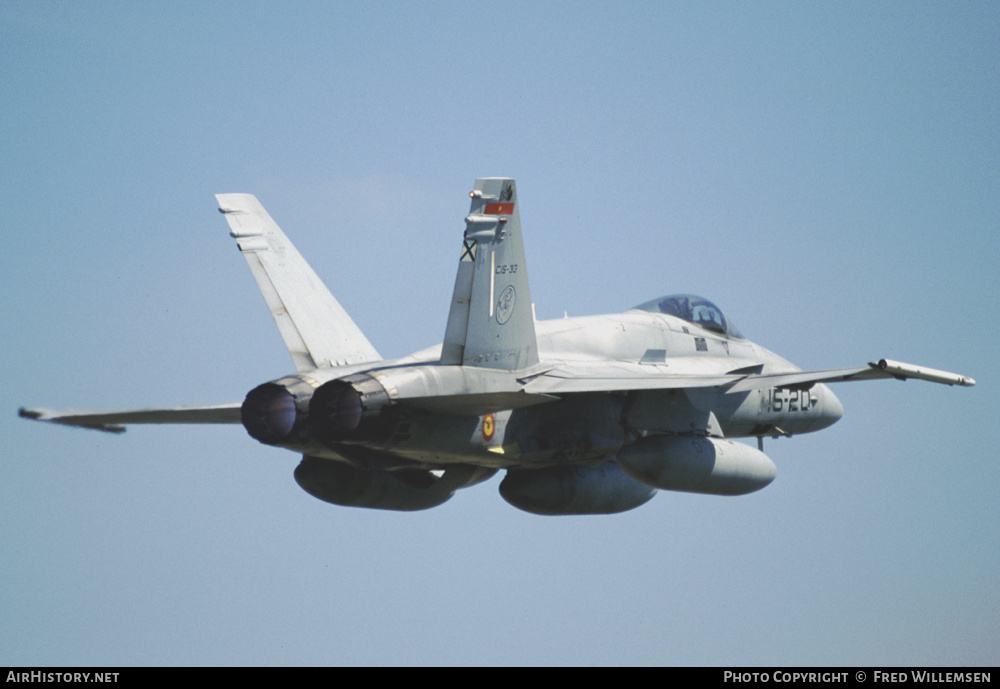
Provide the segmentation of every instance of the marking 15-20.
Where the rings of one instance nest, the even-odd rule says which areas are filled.
[[[815,403],[809,391],[804,389],[770,388],[767,393],[767,407],[770,412],[807,412]]]

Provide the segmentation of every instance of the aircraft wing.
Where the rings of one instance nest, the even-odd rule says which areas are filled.
[[[630,362],[573,362],[539,367],[522,375],[485,371],[475,371],[484,380],[466,381],[442,385],[440,395],[402,395],[399,401],[433,411],[454,414],[474,414],[548,402],[563,394],[644,390],[719,388],[731,393],[774,387],[809,386],[813,384],[891,378],[903,380],[912,378],[949,385],[974,386],[976,381],[966,376],[884,359],[861,367],[761,374],[759,363],[732,369],[733,360],[705,358],[700,365],[701,371],[694,370],[692,362],[688,370],[678,370],[666,364],[652,365]],[[208,406],[156,408],[110,411],[54,411],[37,408],[20,408],[19,415],[25,418],[116,433],[124,432],[126,424],[241,424],[241,402]],[[468,375],[467,367],[440,367],[444,370]]]
[[[970,387],[975,385],[975,381],[967,376],[916,365],[882,359],[875,363],[871,363],[862,367],[757,375],[735,383],[728,391],[739,392],[762,387],[787,387],[817,383],[825,383],[892,378],[900,380],[916,379],[943,384]]]
[[[716,371],[704,370],[684,370],[667,364],[651,365],[630,362],[613,361],[597,363],[572,363],[562,364],[524,381],[524,391],[530,394],[553,395],[588,392],[599,392],[716,387],[734,384],[747,376],[727,372],[732,366]],[[720,368],[716,365],[708,364],[705,368]]]
[[[554,367],[525,382],[524,391],[529,393],[553,395],[587,392],[676,389],[716,387],[732,393],[744,392],[755,389],[776,387],[808,386],[813,384],[891,378],[904,380],[912,378],[949,385],[972,386],[976,383],[970,377],[934,369],[884,359],[861,367],[773,373],[761,373],[761,367],[751,365],[733,369],[730,363],[726,370],[719,367],[723,360],[704,361],[706,370],[678,370],[667,364],[651,365],[629,362],[585,363],[581,364],[569,363]]]
[[[211,406],[156,408],[110,411],[88,411],[68,410],[59,412],[36,408],[19,408],[19,417],[116,433],[124,432],[126,424],[240,424],[241,403],[231,403]]]

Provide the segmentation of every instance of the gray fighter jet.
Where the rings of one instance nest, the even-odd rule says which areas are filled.
[[[763,438],[818,431],[838,421],[844,409],[825,383],[886,378],[913,378],[951,385],[973,386],[969,377],[887,360],[851,368],[805,371],[745,338],[713,302],[692,294],[674,294],[649,301],[620,314],[536,321],[530,297],[515,182],[507,178],[477,179],[463,235],[458,268],[443,344],[397,360],[384,360],[253,196],[244,194],[218,194],[219,208],[254,276],[298,372],[253,388],[241,404],[96,412],[20,409],[22,417],[113,432],[138,423],[242,423],[251,438],[302,454],[294,479],[312,496],[339,505],[399,510],[425,509],[446,502],[456,490],[479,483],[504,469],[500,492],[509,503],[528,512],[551,515],[616,513],[640,506],[660,489],[735,496],[762,489],[776,477],[775,465],[762,451]],[[757,448],[732,439],[757,438]]]

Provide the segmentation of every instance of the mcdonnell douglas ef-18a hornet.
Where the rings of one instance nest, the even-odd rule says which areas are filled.
[[[218,194],[219,208],[261,291],[298,372],[252,388],[240,404],[98,412],[19,410],[23,417],[114,432],[139,423],[241,423],[253,439],[303,455],[293,475],[305,492],[336,505],[414,511],[439,505],[460,489],[482,482],[501,470],[507,472],[498,489],[505,500],[522,510],[549,515],[616,513],[641,506],[660,489],[720,495],[746,494],[767,486],[776,476],[776,465],[762,451],[763,438],[818,431],[838,421],[844,409],[825,383],[885,378],[914,379],[972,387],[969,377],[883,359],[855,368],[804,371],[746,338],[712,301],[690,294],[665,295],[619,314],[536,321],[530,295],[515,182],[507,178],[482,178],[475,183],[461,245],[457,275],[442,344],[393,361],[383,359],[253,195]],[[757,448],[732,439],[757,438]]]

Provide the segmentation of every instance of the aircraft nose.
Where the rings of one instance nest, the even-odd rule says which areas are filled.
[[[816,430],[828,427],[832,425],[842,418],[844,409],[840,401],[832,391],[824,384],[818,384],[816,387],[818,392],[820,412]]]

